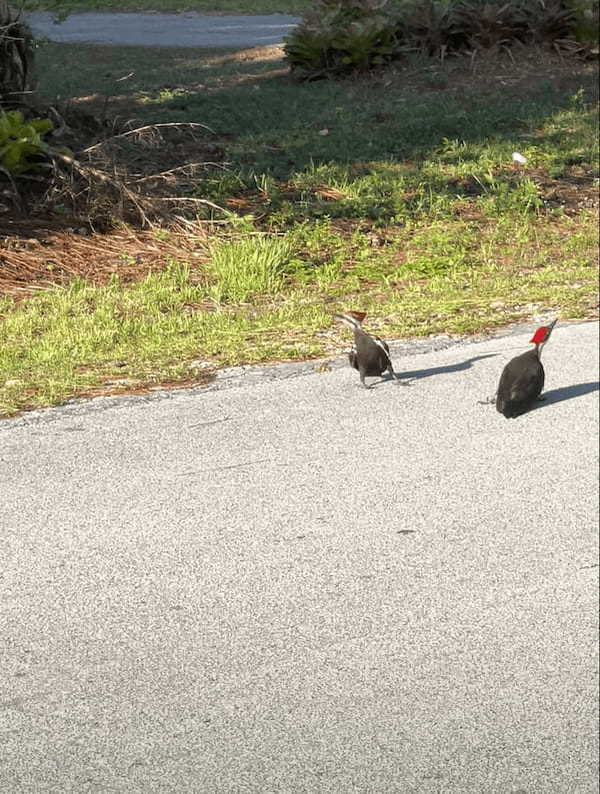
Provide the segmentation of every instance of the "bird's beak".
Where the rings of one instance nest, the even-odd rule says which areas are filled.
[[[547,327],[548,333],[546,339],[548,339],[558,319],[559,318],[555,318]]]

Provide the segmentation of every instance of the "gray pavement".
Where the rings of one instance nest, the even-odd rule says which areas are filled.
[[[548,400],[526,416],[509,422],[478,400],[492,393],[504,363],[527,346],[530,330],[477,342],[394,345],[394,362],[411,387],[385,382],[368,392],[359,388],[357,374],[338,360],[329,371],[309,365],[227,371],[209,388],[139,398],[95,400],[0,423],[0,792],[290,792],[591,794],[597,791],[597,543],[598,325],[558,325],[545,351]]]
[[[69,15],[61,24],[55,24],[54,15],[44,12],[35,12],[25,15],[35,36],[57,42],[106,44],[127,46],[229,48],[278,45],[300,20],[296,17],[278,14],[263,16],[239,16],[235,17],[205,16],[190,12],[175,14],[135,13],[80,13]]]

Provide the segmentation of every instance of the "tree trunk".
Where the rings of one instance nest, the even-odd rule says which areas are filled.
[[[8,6],[8,0],[0,0],[0,103],[9,105],[18,104],[22,101],[23,92],[27,91],[30,84],[31,71],[33,56],[32,35],[27,25],[19,19],[19,14]]]

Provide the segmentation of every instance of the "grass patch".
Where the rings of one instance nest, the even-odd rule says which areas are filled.
[[[45,45],[38,52],[43,95],[58,93],[91,110],[107,105],[145,122],[198,120],[214,129],[206,139],[224,154],[219,168],[200,174],[191,191],[229,209],[229,226],[209,227],[208,239],[198,241],[203,256],[194,259],[189,249],[165,257],[161,271],[145,276],[138,261],[136,283],[76,281],[16,303],[5,299],[0,305],[0,411],[6,416],[36,406],[55,404],[78,394],[120,393],[159,385],[195,382],[200,377],[192,362],[202,359],[211,367],[332,355],[349,341],[343,330],[332,326],[333,312],[351,308],[367,311],[369,327],[386,337],[414,337],[437,333],[466,334],[498,326],[548,310],[564,319],[594,316],[597,299],[597,204],[598,168],[596,66],[534,54],[515,62],[502,55],[478,63],[417,61],[358,80],[297,85],[288,78],[276,48],[236,54]],[[525,167],[512,163],[514,150],[528,158]],[[117,83],[117,78],[134,71],[130,80]]]
[[[52,289],[16,305],[7,299],[0,303],[0,412],[7,416],[28,408],[56,404],[72,396],[123,393],[163,384],[201,382],[193,362],[201,359],[214,368],[245,363],[309,358],[335,353],[348,343],[343,331],[332,327],[333,312],[357,306],[369,313],[369,326],[387,337],[415,337],[438,333],[465,334],[496,327],[539,311],[555,310],[564,318],[588,317],[597,277],[594,260],[597,232],[595,216],[589,213],[578,218],[547,218],[543,221],[494,219],[473,230],[461,219],[449,224],[417,225],[400,232],[388,246],[375,248],[367,235],[356,232],[348,238],[326,222],[289,231],[283,240],[253,238],[217,244],[208,270],[175,263],[133,285],[125,286],[117,279],[99,288],[78,280],[63,289]],[[247,257],[241,274],[232,269],[242,252]],[[265,283],[275,286],[266,294]]]
[[[214,284],[209,291],[209,296],[219,304],[226,302],[244,302],[250,297],[263,294],[274,295],[282,289],[285,270],[290,264],[292,250],[287,241],[276,238],[262,237],[251,237],[238,240],[212,244],[207,272],[213,278]]]
[[[70,0],[58,2],[54,0],[24,0],[23,6],[26,11],[56,11],[57,7],[61,10],[68,9],[69,13],[80,11],[103,11],[110,12],[139,11],[182,12],[182,4],[176,0],[116,0]],[[242,15],[258,15],[279,13],[300,15],[311,6],[310,0],[185,0],[185,10],[200,13]]]

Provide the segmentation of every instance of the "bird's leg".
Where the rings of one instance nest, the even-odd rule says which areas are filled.
[[[359,369],[361,383],[365,389],[370,389],[371,387],[366,384],[365,379],[366,374],[365,371],[361,369],[360,371]]]
[[[395,383],[398,385],[408,386],[411,385],[407,382],[402,381],[399,375],[395,372],[391,363],[390,363],[386,371],[390,373],[393,377],[395,379]]]

